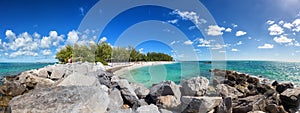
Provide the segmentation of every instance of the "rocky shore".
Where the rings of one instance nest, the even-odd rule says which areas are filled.
[[[107,72],[101,63],[75,63],[71,64],[58,64],[45,67],[40,69],[27,71],[12,77],[7,77],[3,80],[3,84],[0,88],[1,97],[0,102],[1,112],[26,113],[53,113],[57,112],[76,113],[266,113],[293,113],[298,112],[300,101],[300,88],[296,87],[291,83],[268,82],[256,77],[234,71],[213,69],[209,71],[218,79],[211,80],[214,82],[210,84],[208,79],[199,76],[186,80],[182,80],[180,84],[176,84],[171,81],[162,81],[161,83],[155,84],[149,89],[140,84],[129,82],[125,79],[119,77]]]

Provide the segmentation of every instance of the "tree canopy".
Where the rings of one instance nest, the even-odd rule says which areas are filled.
[[[78,45],[76,44],[73,46],[68,45],[56,53],[56,59],[57,59],[62,63],[67,63],[70,58],[75,62],[79,61],[86,62],[101,62],[105,65],[107,65],[107,62],[127,62],[148,61],[173,61],[173,58],[167,54],[154,52],[149,52],[145,54],[142,53],[138,51],[133,47],[129,46],[130,47],[111,47],[108,43],[104,42],[99,43],[101,44],[92,44],[88,46],[86,45]]]

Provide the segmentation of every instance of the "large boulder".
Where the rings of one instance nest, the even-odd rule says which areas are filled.
[[[34,112],[46,112],[50,113],[57,112],[83,112],[87,113],[87,112],[91,113],[92,112],[106,112],[107,107],[110,101],[107,92],[102,89],[98,87],[89,87],[81,86],[79,87],[75,86],[72,86],[68,87],[48,87],[36,89],[30,92],[23,95],[18,96],[12,99],[9,104],[11,108],[11,112],[15,113]]]
[[[92,73],[88,74],[84,74],[76,72],[75,72],[71,74],[65,78],[59,83],[58,82],[57,86],[94,86],[98,84],[99,84],[99,82],[96,76],[97,75],[95,75]]]
[[[222,97],[201,97],[187,96],[183,96],[181,99],[181,104],[180,109],[184,111],[181,112],[188,113],[206,113],[211,111],[222,103]]]
[[[123,104],[123,100],[120,92],[118,89],[114,88],[115,89],[112,89],[109,93],[110,102],[108,106],[108,109],[111,110],[120,109]]]
[[[296,88],[294,89],[288,89],[284,91],[284,92],[280,94],[280,99],[282,103],[282,104],[286,110],[292,112],[290,111],[294,111],[298,110],[300,103],[300,88]]]
[[[180,105],[180,100],[175,97],[176,96],[170,95],[166,95],[168,96],[162,96],[158,97],[158,100],[156,104],[158,106],[161,108],[169,109],[170,110],[175,110],[176,112],[176,108],[178,108],[179,103]]]
[[[291,89],[294,88],[294,87],[293,83],[280,83],[282,84],[277,84],[276,87],[276,91],[279,93],[281,93],[285,91],[286,89],[291,88]]]
[[[131,82],[130,84],[136,94],[140,99],[143,98],[144,98],[149,94],[150,90],[143,85],[141,84]]]
[[[237,103],[233,103],[233,113],[246,113],[250,111],[265,111],[266,104],[266,100],[264,96],[262,95],[258,95],[254,96],[250,96],[245,98],[239,98]]]
[[[289,113],[285,111],[283,106],[279,106],[275,104],[268,104],[266,107],[266,111],[268,111],[270,113]]]
[[[231,97],[228,97],[224,98],[222,103],[218,106],[215,113],[232,113],[232,98]]]
[[[160,83],[153,86],[150,90],[150,92],[146,99],[147,102],[150,103],[156,103],[158,98],[158,97],[163,96],[171,95],[175,97],[178,100],[180,100],[181,94],[180,90],[180,86],[175,84],[173,81],[164,81]]]
[[[230,97],[236,99],[241,96],[242,96],[244,95],[235,88],[225,84],[218,84],[215,89],[216,89],[217,94],[223,97]]]
[[[145,105],[138,108],[137,109],[137,113],[160,113],[158,109],[158,107],[153,104],[149,105]]]
[[[130,86],[129,82],[125,79],[114,79],[116,80],[112,80],[117,83],[118,87],[119,87],[123,98],[125,103],[123,104],[127,104],[131,106],[132,108],[133,106],[138,107],[139,105],[139,99],[135,93],[133,88]]]
[[[182,89],[181,87],[181,92],[183,96],[202,96],[206,93],[208,86],[209,82],[208,79],[204,78],[205,77],[201,77],[197,76],[199,77],[194,77],[188,80],[183,80],[181,83]]]

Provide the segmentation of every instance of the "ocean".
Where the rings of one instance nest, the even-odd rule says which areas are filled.
[[[30,70],[32,69],[36,69],[44,67],[48,65],[52,65],[55,63],[0,63],[0,76],[7,76],[16,75],[24,71]]]
[[[296,85],[300,85],[300,62],[285,62],[263,61],[230,61],[222,62],[218,61],[214,62],[200,61],[198,62],[182,62],[171,64],[151,66],[143,67],[131,70],[121,76],[129,80],[129,81],[143,84],[148,87],[152,85],[160,82],[164,80],[171,80],[176,83],[180,83],[180,80],[187,79],[197,76],[202,76],[212,80],[211,78],[213,78],[208,70],[217,68],[237,71],[243,73],[249,74],[255,76],[261,76],[272,81],[272,80],[276,80],[280,82],[292,82]]]

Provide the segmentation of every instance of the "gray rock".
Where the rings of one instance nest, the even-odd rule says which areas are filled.
[[[112,89],[109,93],[110,102],[108,106],[109,109],[111,110],[116,109],[120,109],[123,104],[123,100],[120,92],[118,89]]]
[[[74,86],[69,86],[71,87],[53,87],[55,88],[48,87],[37,89],[23,95],[18,96],[13,98],[10,102],[9,104],[13,113],[36,112],[50,113],[59,112],[77,112],[75,113],[82,112],[86,113],[101,112],[106,112],[106,110],[110,100],[109,99],[107,92],[98,87],[88,87],[82,86],[78,87]]]
[[[128,109],[114,109],[107,112],[108,113],[134,113],[136,112],[132,112],[134,111],[130,108]]]
[[[166,110],[168,109],[159,109],[161,113],[179,113],[175,111]]]
[[[180,100],[176,98],[177,97],[170,95],[166,95],[168,96],[162,96],[158,97],[158,102],[157,100],[156,105],[160,107],[161,108],[163,108],[171,110],[176,110],[180,104]]]
[[[284,92],[280,94],[280,99],[282,103],[282,104],[286,110],[294,111],[298,110],[300,103],[300,88],[296,88],[294,89],[288,89],[284,91]]]
[[[183,111],[181,112],[188,113],[206,113],[211,111],[222,103],[222,97],[199,97],[187,96],[183,96],[181,99],[181,107],[180,107]]]
[[[63,68],[55,67],[57,68],[53,68],[51,75],[48,77],[53,80],[58,80],[64,77],[65,73],[65,70]]]
[[[249,113],[267,113],[263,111],[248,111],[250,112],[246,112]]]
[[[119,79],[114,82],[118,82],[117,83],[120,88],[121,93],[124,99],[126,100],[123,100],[128,102],[130,103],[126,103],[124,104],[129,104],[131,106],[136,106],[140,103],[138,102],[139,100],[137,96],[127,80],[125,79]]]
[[[145,105],[138,108],[137,109],[137,113],[160,113],[158,109],[158,107],[153,104],[149,105]]]
[[[280,93],[284,92],[286,89],[291,88],[291,89],[295,87],[294,86],[293,83],[280,83],[282,84],[277,84],[276,89],[277,92]]]
[[[95,86],[100,84],[96,76],[97,75],[86,75],[81,73],[75,72],[71,74],[65,78],[59,83],[58,82],[57,86]]]
[[[223,97],[224,97],[239,98],[237,97],[244,95],[235,88],[225,84],[218,84],[215,89],[216,89],[217,94]]]
[[[233,112],[236,113],[246,113],[250,111],[265,111],[266,104],[266,100],[264,96],[262,95],[257,95],[255,96],[251,96],[244,98],[239,98],[237,103],[233,103]]]
[[[270,113],[289,113],[285,111],[283,107],[284,106],[279,106],[275,104],[268,104],[266,107],[266,111],[268,111]]]
[[[142,84],[134,83],[130,83],[131,86],[136,94],[140,99],[143,98],[144,98],[149,94],[150,90],[143,85]]]
[[[217,107],[217,111],[214,113],[232,113],[232,101],[231,97],[226,97],[228,98],[224,98],[222,103]]]
[[[180,90],[180,86],[175,84],[173,81],[164,81],[160,83],[153,86],[150,90],[150,92],[146,101],[149,103],[156,103],[158,98],[158,97],[163,96],[172,95],[178,100],[180,100],[181,94]]]
[[[197,76],[199,77],[194,77],[188,80],[183,80],[181,83],[182,88],[181,89],[182,91],[181,92],[183,96],[201,96],[205,95],[206,92],[208,87],[209,82],[208,79],[204,78],[205,77],[201,77]]]

